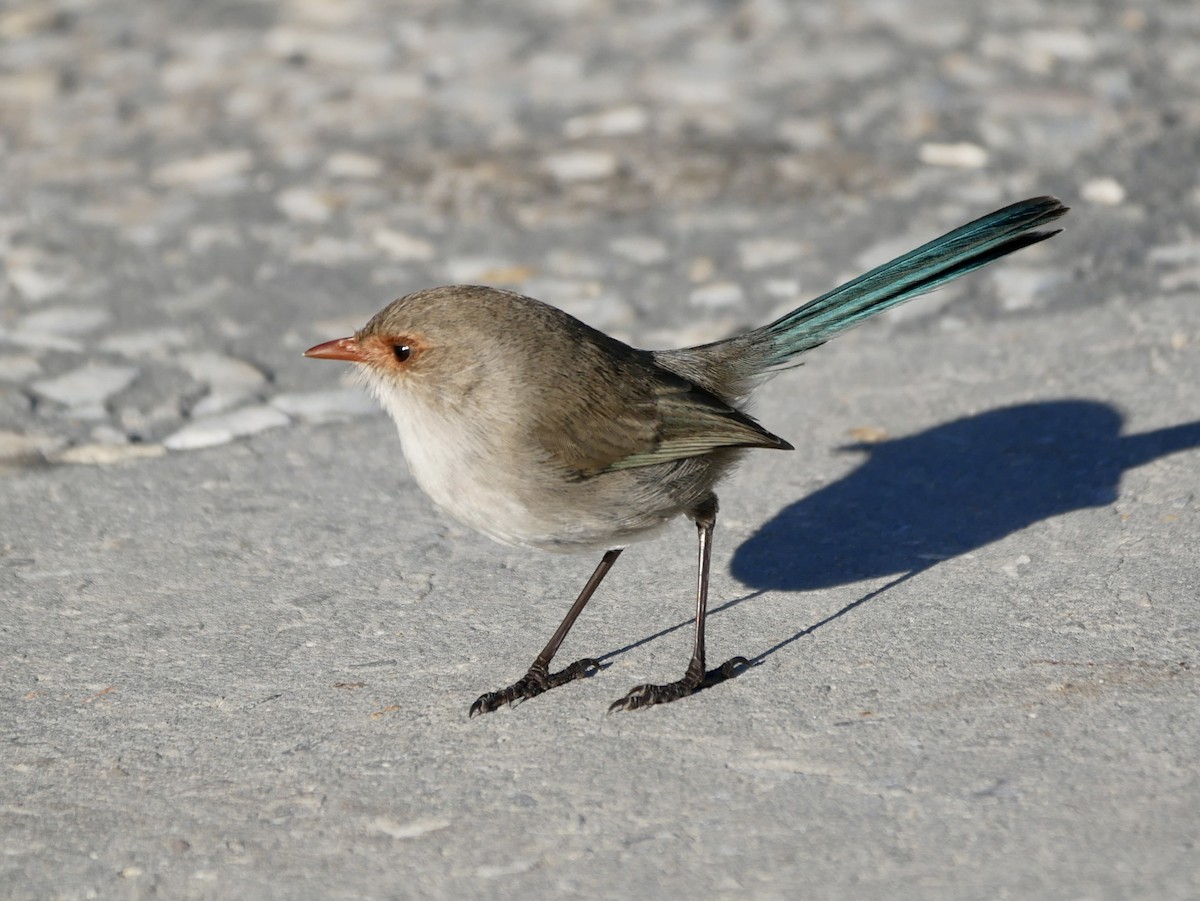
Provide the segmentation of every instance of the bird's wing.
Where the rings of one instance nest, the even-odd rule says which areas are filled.
[[[571,403],[554,404],[554,421],[539,424],[543,448],[556,463],[585,477],[608,471],[644,467],[703,455],[720,448],[747,447],[791,449],[791,445],[707,391],[674,374],[654,367],[654,372],[628,378],[608,382],[609,388],[602,397],[574,397]]]
[[[731,407],[702,389],[687,384],[656,393],[657,427],[652,441],[635,448],[609,464],[605,469],[614,470],[642,467],[705,454],[718,448],[739,447],[754,447],[792,449],[790,444],[767,430],[747,415]]]

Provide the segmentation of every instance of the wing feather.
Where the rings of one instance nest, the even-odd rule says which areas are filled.
[[[578,366],[595,369],[590,378],[562,380],[538,406],[543,411],[535,428],[545,455],[552,461],[580,477],[659,464],[704,455],[721,448],[752,447],[791,449],[792,445],[763,428],[756,420],[686,379],[657,365],[650,353],[621,346],[618,354],[588,345],[577,355]]]

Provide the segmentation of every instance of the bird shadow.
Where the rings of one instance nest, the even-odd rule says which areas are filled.
[[[1134,435],[1122,435],[1123,416],[1113,407],[1101,402],[1071,399],[1015,405],[964,417],[909,436],[874,443],[848,445],[838,450],[867,455],[860,465],[845,476],[784,508],[737,548],[731,562],[732,575],[754,591],[710,610],[713,615],[768,591],[808,591],[890,576],[895,578],[816,623],[811,624],[750,659],[751,666],[940,562],[974,550],[1037,522],[1075,510],[1109,505],[1117,499],[1124,472],[1172,453],[1200,447],[1200,420]],[[612,657],[688,625],[685,621],[605,656]]]

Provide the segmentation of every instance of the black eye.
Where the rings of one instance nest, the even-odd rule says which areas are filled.
[[[411,346],[404,344],[396,344],[392,347],[394,356],[397,361],[402,363],[408,360],[412,352]]]

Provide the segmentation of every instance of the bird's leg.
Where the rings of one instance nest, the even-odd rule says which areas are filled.
[[[712,535],[715,524],[717,505],[716,496],[711,496],[701,506],[694,516],[698,531],[698,575],[694,651],[684,678],[668,684],[645,684],[636,686],[610,706],[609,710],[631,710],[674,701],[732,677],[750,664],[745,657],[735,657],[710,672],[705,670],[705,630]]]
[[[576,620],[621,552],[621,548],[607,551],[561,623],[545,647],[536,657],[525,676],[512,685],[497,691],[481,695],[470,708],[470,717],[495,710],[504,705],[534,697],[550,689],[574,680],[592,675],[601,668],[599,661],[593,658],[582,659],[555,673],[549,673],[549,664]]]

